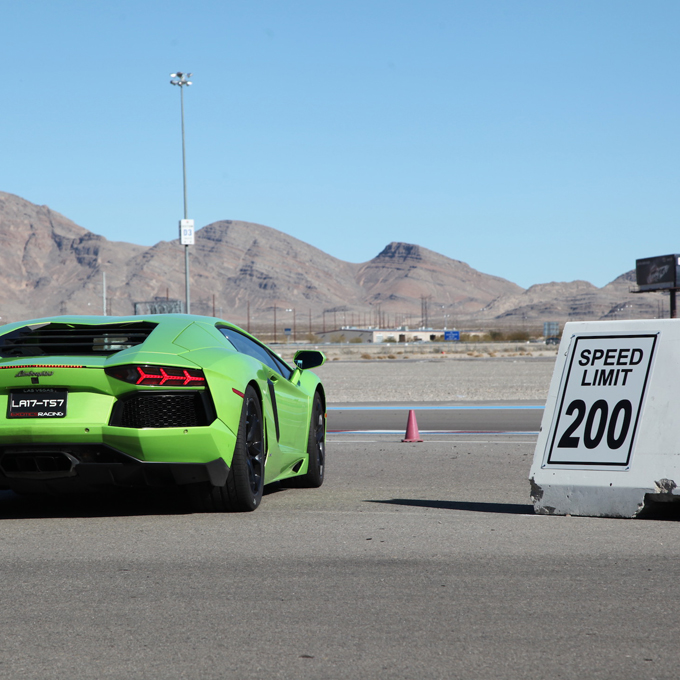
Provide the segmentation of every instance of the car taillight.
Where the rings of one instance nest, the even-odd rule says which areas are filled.
[[[177,386],[203,386],[207,382],[201,369],[192,369],[143,365],[127,365],[112,367],[105,369],[106,374],[119,380],[136,385]]]

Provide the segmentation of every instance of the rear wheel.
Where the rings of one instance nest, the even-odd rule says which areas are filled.
[[[201,511],[253,511],[260,505],[263,491],[265,460],[265,447],[261,407],[256,391],[252,386],[247,386],[244,397],[242,411],[232,463],[226,483],[223,487],[215,487],[209,484],[195,485],[190,491],[194,507]]]

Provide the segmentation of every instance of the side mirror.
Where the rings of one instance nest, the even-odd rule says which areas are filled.
[[[299,350],[294,357],[294,363],[297,368],[303,370],[316,368],[324,364],[326,357],[322,352],[314,350]]]

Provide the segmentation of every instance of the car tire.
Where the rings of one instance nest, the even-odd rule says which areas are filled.
[[[313,403],[308,439],[307,451],[309,456],[309,460],[307,473],[291,480],[296,487],[317,488],[323,484],[325,471],[325,429],[326,423],[324,407],[320,393],[316,392]]]
[[[225,485],[221,487],[216,487],[206,483],[194,485],[189,490],[191,501],[196,510],[204,512],[235,512],[254,511],[259,505],[263,495],[265,459],[266,454],[261,406],[255,389],[249,385],[245,390],[242,410],[232,462]]]

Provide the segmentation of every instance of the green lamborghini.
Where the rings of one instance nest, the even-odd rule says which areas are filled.
[[[319,487],[324,480],[326,403],[323,385],[311,370],[326,361],[321,351],[299,350],[291,366],[251,335],[232,324],[211,317],[171,314],[127,317],[62,316],[8,324],[0,328],[0,487],[22,493],[75,493],[112,487],[185,486],[197,511],[250,511],[259,506],[265,484],[285,480],[294,486]]]

